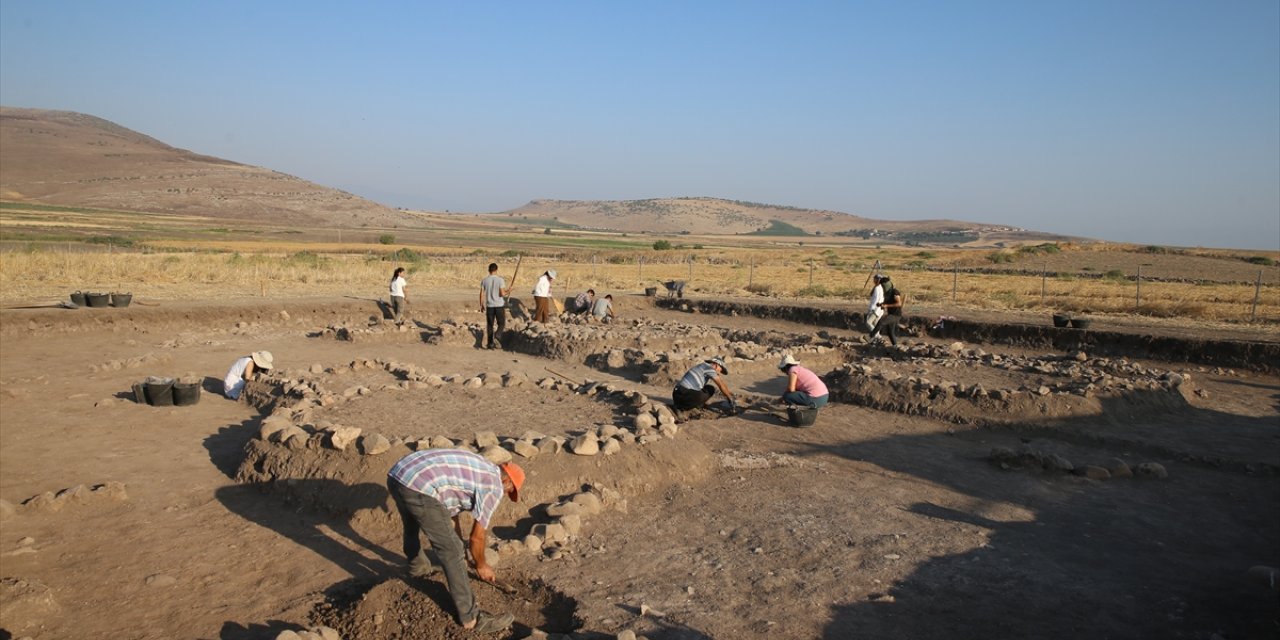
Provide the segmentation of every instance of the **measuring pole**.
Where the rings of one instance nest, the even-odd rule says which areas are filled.
[[[1047,263],[1042,264],[1042,305],[1044,304],[1046,295],[1047,281]]]
[[[953,305],[956,304],[958,283],[958,267],[953,266]]]
[[[813,280],[814,262],[812,257],[809,262],[809,281],[808,283],[811,288],[813,284]]]

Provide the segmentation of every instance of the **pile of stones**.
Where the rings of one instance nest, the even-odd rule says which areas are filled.
[[[1140,477],[1162,479],[1168,478],[1168,472],[1162,464],[1155,462],[1143,462],[1132,467],[1121,458],[1113,458],[1103,463],[1076,465],[1061,455],[1037,449],[1025,443],[1016,449],[1001,447],[993,448],[988,456],[990,462],[1002,469],[1042,470],[1047,472],[1072,474],[1096,480],[1104,480],[1114,478]]]

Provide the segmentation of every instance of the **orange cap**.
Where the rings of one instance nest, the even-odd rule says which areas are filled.
[[[519,491],[525,480],[525,472],[521,467],[511,461],[500,465],[501,470],[510,478],[513,488],[507,495],[513,502],[519,502]]]

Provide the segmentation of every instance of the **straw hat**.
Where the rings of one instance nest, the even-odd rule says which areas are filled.
[[[263,369],[271,369],[273,366],[273,355],[268,351],[263,350],[263,351],[252,352],[251,357],[256,367]]]
[[[786,354],[779,363],[778,368],[780,369],[784,369],[788,366],[794,365],[798,365],[799,363],[792,355]]]

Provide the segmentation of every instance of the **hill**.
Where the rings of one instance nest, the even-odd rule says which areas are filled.
[[[634,233],[793,236],[815,235],[856,237],[881,241],[958,244],[977,242],[1025,242],[1069,239],[1064,236],[1041,233],[1003,225],[946,220],[893,221],[872,219],[838,212],[702,197],[620,201],[535,200],[517,209],[492,215],[497,218],[556,227],[573,227]]]
[[[407,214],[339,190],[325,187],[280,172],[203,155],[175,147],[103,119],[75,112],[0,107],[0,199],[31,203],[213,217],[285,226],[382,227],[416,224]]]

